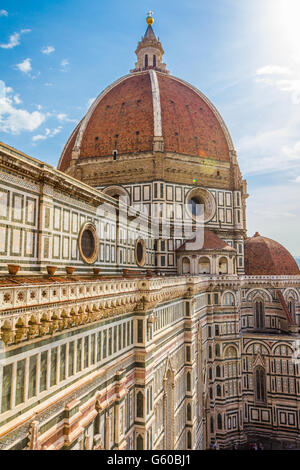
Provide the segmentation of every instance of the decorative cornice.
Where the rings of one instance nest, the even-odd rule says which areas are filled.
[[[108,203],[112,205],[117,205],[116,201],[112,198],[93,188],[82,182],[75,179],[56,169],[50,165],[37,160],[8,147],[0,143],[0,171],[11,173],[21,177],[25,176],[30,179],[30,178],[41,185],[49,185],[59,191],[84,201],[94,206],[98,206],[103,203]]]

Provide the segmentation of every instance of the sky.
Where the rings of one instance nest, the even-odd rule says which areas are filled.
[[[146,29],[146,13],[151,9],[154,13],[154,30],[160,38],[165,51],[164,60],[172,74],[189,82],[201,90],[214,104],[221,114],[232,136],[243,177],[248,181],[247,218],[248,236],[252,236],[256,231],[281,243],[295,256],[300,256],[300,30],[300,0],[88,0],[26,0],[0,0],[0,140],[36,158],[56,166],[65,143],[76,124],[84,116],[92,102],[107,85],[129,72],[136,60],[135,49]]]

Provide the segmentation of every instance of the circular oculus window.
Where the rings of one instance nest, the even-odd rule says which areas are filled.
[[[137,239],[135,245],[135,257],[137,265],[141,267],[145,265],[146,259],[146,248],[145,241],[142,239]]]
[[[96,227],[91,223],[87,223],[83,225],[79,234],[78,243],[80,253],[81,257],[85,263],[89,264],[93,264],[97,260],[99,252],[99,238],[97,234]]]
[[[204,189],[200,188],[194,188],[190,190],[186,197],[186,211],[189,217],[192,217],[194,220],[197,219],[200,221],[203,216],[203,222],[206,223],[210,221],[214,217],[216,209],[216,205],[215,200],[212,194],[208,191]]]

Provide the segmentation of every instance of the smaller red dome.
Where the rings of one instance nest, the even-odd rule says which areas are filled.
[[[261,236],[257,231],[253,237],[246,239],[245,244],[245,273],[248,275],[299,275],[300,273],[297,263],[291,254],[279,243],[271,239]]]

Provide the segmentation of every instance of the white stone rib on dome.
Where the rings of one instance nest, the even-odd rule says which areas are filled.
[[[162,137],[162,124],[161,111],[160,94],[159,85],[156,73],[153,69],[150,69],[150,75],[152,91],[153,106],[154,122],[154,137]]]

